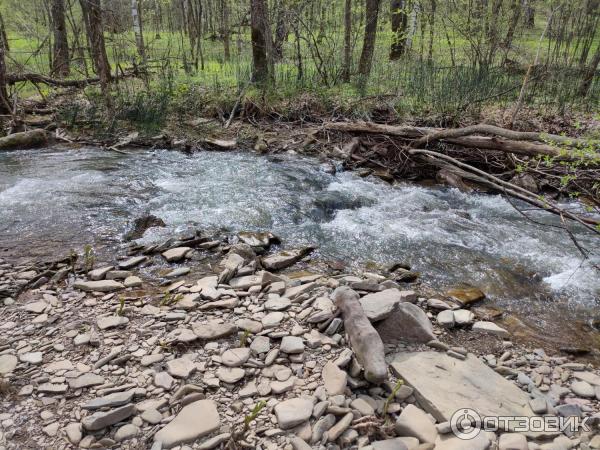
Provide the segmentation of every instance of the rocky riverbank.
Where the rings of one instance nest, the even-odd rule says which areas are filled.
[[[278,240],[268,233],[247,233],[236,236],[204,236],[201,232],[148,246],[130,245],[128,252],[105,265],[96,264],[90,254],[49,264],[21,266],[0,262],[0,378],[0,447],[9,449],[40,448],[165,448],[196,449],[229,448],[292,449],[326,448],[417,449],[540,449],[600,448],[600,435],[596,435],[600,406],[600,371],[569,357],[548,355],[542,350],[520,348],[511,342],[509,332],[469,309],[480,297],[477,292],[457,292],[452,296],[435,296],[405,282],[415,279],[400,265],[376,272],[338,273],[317,265],[306,266],[302,261],[310,257],[311,249],[270,250]],[[455,412],[469,408],[486,417],[591,417],[589,430],[498,432],[483,431],[471,440],[463,440],[453,434],[450,422]],[[362,371],[373,356],[364,342],[359,340],[345,309],[337,306],[354,298],[358,299],[360,312],[375,325],[385,357],[383,381],[372,385],[372,372]],[[462,346],[454,345],[460,333]]]

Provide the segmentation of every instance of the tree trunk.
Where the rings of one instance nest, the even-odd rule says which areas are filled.
[[[221,0],[222,11],[222,31],[224,51],[224,60],[229,62],[230,58],[230,14],[228,0]]]
[[[348,83],[350,80],[350,76],[352,60],[352,45],[351,41],[352,35],[352,0],[345,0],[344,21],[344,57],[342,78],[344,82]]]
[[[11,112],[11,108],[7,90],[6,75],[5,55],[6,49],[4,38],[1,38],[0,53],[0,113],[7,114]]]
[[[524,9],[525,13],[524,21],[527,28],[532,29],[535,27],[535,15],[534,0],[526,0],[525,3]]]
[[[69,64],[69,50],[65,17],[65,7],[64,0],[51,0],[50,8],[53,36],[54,36],[52,64],[52,73],[57,76],[68,76],[70,71]]]
[[[284,52],[283,46],[288,37],[289,32],[288,21],[287,5],[282,1],[278,3],[278,7],[276,17],[275,36],[273,48],[274,56],[277,60],[282,60]]]
[[[90,46],[91,54],[95,70],[99,77],[102,91],[108,102],[108,85],[111,80],[111,76],[110,67],[106,51],[103,32],[102,15],[100,0],[79,0],[81,6],[89,42]]]
[[[0,45],[4,45],[3,46],[6,52],[10,51],[8,39],[2,14],[0,14]]]
[[[265,0],[251,0],[251,34],[252,48],[253,64],[252,81],[259,83],[264,83],[268,81],[269,77],[268,45],[267,41],[270,37],[267,26],[267,6]]]
[[[390,60],[397,60],[404,54],[406,47],[406,43],[408,23],[408,15],[406,9],[408,5],[402,0],[391,0],[390,6],[391,10],[391,18],[392,42],[390,52]]]
[[[579,90],[579,94],[585,97],[588,93],[593,81],[595,75],[600,63],[600,45],[598,45],[594,55],[588,66],[585,70],[581,84]]]
[[[141,11],[138,4],[138,0],[131,0],[131,12],[133,23],[133,28],[136,42],[136,46],[143,65],[146,66],[146,57],[143,34],[142,22]]]
[[[375,47],[377,28],[380,0],[365,0],[365,28],[363,46],[359,63],[359,67],[358,71],[360,76],[359,86],[363,87],[366,86],[372,67],[372,61]]]

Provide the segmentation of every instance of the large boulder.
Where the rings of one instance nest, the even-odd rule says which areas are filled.
[[[423,310],[411,303],[400,303],[388,318],[375,326],[385,344],[399,341],[403,341],[417,343],[425,343],[430,341],[436,339],[431,322]]]
[[[395,307],[402,301],[401,293],[396,287],[378,292],[369,294],[360,299],[360,303],[367,317],[370,321],[375,322],[385,319],[391,315]]]

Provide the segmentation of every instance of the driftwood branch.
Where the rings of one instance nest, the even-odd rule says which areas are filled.
[[[383,343],[378,333],[373,327],[366,316],[360,303],[358,293],[346,286],[343,286],[336,289],[333,293],[333,300],[338,309],[342,312],[344,323],[344,327],[349,337],[350,343],[358,361],[364,369],[364,376],[367,381],[375,384],[379,384],[386,380],[388,375]]]
[[[85,87],[91,84],[99,83],[100,82],[99,78],[88,78],[81,80],[64,80],[56,79],[36,73],[23,73],[19,74],[7,74],[7,83],[12,84],[19,82],[25,82],[40,83],[60,87],[76,87],[80,88]]]

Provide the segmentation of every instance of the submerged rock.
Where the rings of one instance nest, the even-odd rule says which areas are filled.
[[[149,214],[135,219],[130,230],[125,233],[123,237],[124,240],[127,241],[135,240],[141,238],[148,229],[154,227],[165,227],[166,225],[162,219],[151,214]]]

